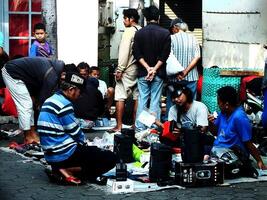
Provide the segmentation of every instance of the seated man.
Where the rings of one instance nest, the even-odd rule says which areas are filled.
[[[217,93],[218,104],[221,111],[219,115],[215,121],[215,117],[209,114],[209,120],[211,126],[213,125],[217,126],[212,128],[213,132],[217,132],[217,137],[214,143],[212,150],[212,154],[218,157],[218,153],[222,148],[227,149],[235,154],[242,163],[243,168],[240,168],[240,170],[244,169],[243,172],[245,173],[249,173],[249,169],[252,169],[250,164],[249,157],[249,152],[257,162],[258,167],[261,169],[267,169],[263,162],[257,149],[251,141],[252,137],[252,127],[248,118],[242,107],[238,107],[237,92],[232,86],[226,86],[219,89]],[[255,176],[252,174],[246,174],[249,175]]]
[[[84,78],[77,74],[73,73],[67,73],[65,76],[65,80],[60,83],[60,87],[61,89],[52,96],[46,100],[42,107],[38,120],[38,132],[46,161],[52,166],[52,171],[54,174],[58,174],[65,178],[65,182],[77,184],[81,183],[81,181],[73,175],[78,171],[83,178],[93,181],[100,176],[115,166],[116,160],[115,155],[110,151],[103,150],[93,146],[87,146],[84,134],[80,128],[79,123],[75,117],[72,102],[77,99],[80,94],[80,89],[84,87]]]
[[[81,62],[77,67],[79,72],[81,76],[85,78],[86,82],[86,86],[85,90],[81,96],[76,100],[75,100],[73,104],[74,106],[75,115],[79,118],[87,120],[94,121],[104,113],[104,101],[101,93],[98,89],[99,85],[99,81],[95,78],[93,77],[89,77],[89,66],[87,63]]]
[[[99,79],[100,75],[100,69],[98,67],[94,66],[91,66],[89,72],[89,76],[92,77],[97,78],[99,82],[99,85],[98,90],[102,93],[104,100],[105,98],[106,106],[105,104],[106,113],[108,113],[113,102],[114,96],[114,88],[110,87],[108,89],[106,83],[102,80]]]
[[[179,89],[175,88],[174,87],[171,93],[172,98],[175,104],[170,109],[168,116],[168,121],[172,121],[173,120],[181,124],[181,128],[193,129],[196,128],[200,128],[200,132],[203,134],[203,141],[206,146],[205,147],[205,155],[204,159],[208,159],[209,150],[209,146],[212,146],[214,139],[213,137],[206,134],[208,126],[208,110],[206,106],[206,105],[201,102],[193,100],[193,95],[192,91],[188,88],[187,87],[183,87]],[[177,128],[172,132],[175,134],[179,135],[181,131],[181,129]]]

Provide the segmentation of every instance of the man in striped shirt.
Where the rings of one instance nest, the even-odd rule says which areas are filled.
[[[184,32],[184,28],[186,24],[180,19],[178,18],[171,21],[170,30],[172,32],[171,39],[171,49],[175,56],[182,66],[184,70],[176,75],[167,78],[172,83],[179,84],[188,87],[192,91],[194,99],[196,98],[197,81],[198,79],[197,63],[200,58],[200,50],[199,45],[195,37],[191,34]],[[171,99],[169,94],[167,100],[167,113],[172,104]]]
[[[61,90],[57,92],[52,96],[46,100],[42,107],[38,120],[37,126],[41,144],[44,151],[45,159],[52,167],[53,172],[59,174],[64,177],[66,182],[79,184],[80,180],[74,177],[74,173],[72,169],[75,168],[75,171],[80,171],[83,177],[87,179],[92,180],[106,172],[115,166],[115,155],[110,151],[105,151],[93,146],[86,146],[85,136],[79,125],[79,121],[75,118],[73,106],[71,101],[75,100],[79,97],[81,88],[84,87],[85,81],[83,77],[75,73],[67,73],[64,81],[62,81],[60,86]]]

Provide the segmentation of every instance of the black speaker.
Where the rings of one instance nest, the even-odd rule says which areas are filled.
[[[114,135],[114,152],[117,156],[119,160],[116,162],[120,163],[119,162],[129,163],[134,161],[132,149],[133,142],[132,138],[126,135],[122,134],[118,135]]]
[[[169,172],[171,168],[172,155],[170,147],[160,143],[152,143],[151,146],[150,167],[149,165],[149,176],[150,182],[158,182],[162,181],[170,179],[169,178]]]
[[[199,130],[200,129],[190,129],[182,128],[181,140],[182,158],[183,162],[186,163],[198,163],[203,161],[204,153],[204,144],[203,137]]]
[[[190,187],[212,186],[219,184],[223,184],[224,180],[224,162],[219,162],[205,163],[207,164],[201,163],[193,164],[176,162],[175,165],[175,180],[176,184],[183,186]]]

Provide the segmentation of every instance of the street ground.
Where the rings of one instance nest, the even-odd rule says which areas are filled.
[[[102,199],[123,199],[130,200],[145,199],[149,200],[180,199],[192,200],[197,199],[233,199],[237,200],[240,199],[244,200],[257,199],[266,199],[267,195],[267,182],[242,183],[229,186],[196,188],[178,189],[170,189],[161,191],[141,193],[115,195],[105,192],[105,186],[98,186],[90,184],[79,186],[63,186],[54,184],[49,182],[48,178],[44,172],[44,166],[38,162],[30,162],[25,158],[16,154],[4,151],[0,149],[0,200],[15,200],[19,199],[28,200],[35,200],[78,199],[76,200],[84,199],[88,200],[89,199],[95,200]],[[0,142],[0,147],[7,147],[11,141],[15,141],[22,142],[22,136],[20,135],[7,140],[1,139]],[[18,125],[14,124],[9,124],[7,125],[2,125],[1,129],[11,128],[15,129]],[[89,138],[102,134],[100,133],[86,133]]]

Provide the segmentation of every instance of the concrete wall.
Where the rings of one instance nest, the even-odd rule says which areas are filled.
[[[98,1],[80,0],[75,0],[75,4],[73,1],[57,0],[57,22],[58,44],[58,58],[65,61],[65,63],[73,63],[77,64],[82,61],[86,62],[90,65],[97,65],[98,45]]]
[[[222,67],[258,68],[263,69],[264,64],[263,55],[264,50],[262,45],[267,43],[267,7],[266,0],[238,0],[240,1],[224,0],[217,1],[211,0],[203,0],[203,67],[209,67],[215,65]]]

